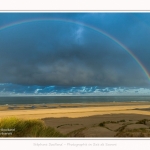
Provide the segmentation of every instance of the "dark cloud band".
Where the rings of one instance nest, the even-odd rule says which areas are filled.
[[[104,35],[112,40],[120,46],[130,54],[128,55],[132,55],[131,56],[139,65],[146,75],[149,80],[150,80],[150,76],[149,73],[145,67],[142,63],[130,49],[129,49],[118,40],[116,38],[104,31],[91,25],[86,24],[82,22],[77,21],[68,19],[54,18],[41,18],[39,19],[33,19],[27,20],[23,20],[13,23],[0,27],[0,30],[3,30],[10,27],[20,25],[27,23],[33,22],[46,21],[60,21],[69,23],[73,23],[79,25],[87,27],[97,32],[99,32],[99,33]]]
[[[73,86],[95,86],[95,85],[112,87],[117,86],[149,86],[149,79],[147,79],[145,75],[149,78],[148,72],[142,61],[130,49],[135,46],[139,52],[140,50],[134,42],[135,39],[129,33],[129,40],[124,38],[124,31],[121,31],[121,27],[112,24],[108,25],[114,31],[118,34],[122,33],[122,37],[118,41],[113,34],[111,35],[105,32],[105,29],[100,30],[99,24],[95,22],[95,27],[86,23],[82,23],[77,21],[73,21],[68,19],[53,19],[50,21],[28,20],[11,24],[0,28],[0,43],[1,47],[0,52],[0,73],[0,83],[12,83],[28,85],[50,85]],[[86,22],[86,18],[93,20],[90,14],[84,15],[79,14],[78,16],[82,16],[82,22]],[[135,25],[125,20],[121,22],[127,23],[127,27],[130,32]],[[126,47],[121,41],[127,41],[132,40],[134,41]],[[98,23],[100,15],[95,15]],[[143,52],[142,56],[146,57]],[[136,31],[138,32],[137,27]]]

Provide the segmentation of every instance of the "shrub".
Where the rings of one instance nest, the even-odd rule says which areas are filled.
[[[44,123],[40,120],[24,120],[16,118],[5,118],[0,120],[0,137],[64,137],[64,135],[54,129],[55,128],[50,127],[46,127]]]
[[[104,127],[105,126],[105,122],[103,122],[99,124],[99,126]]]
[[[149,120],[145,119],[142,119],[144,120],[140,120],[135,124],[147,124],[145,123]]]

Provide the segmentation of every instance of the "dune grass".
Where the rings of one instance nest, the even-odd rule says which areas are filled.
[[[66,136],[62,134],[54,129],[55,128],[50,127],[46,127],[46,125],[40,120],[26,120],[15,118],[5,118],[0,120],[0,137],[64,137]]]
[[[116,136],[117,137],[150,137],[150,131],[146,129],[142,128],[138,128],[140,129],[131,129],[127,131],[124,131],[124,130],[117,133]]]
[[[69,137],[84,137],[84,134],[81,132],[87,128],[85,127],[81,128],[79,128],[79,129],[72,131],[65,136]]]
[[[146,125],[146,122],[150,121],[150,120],[146,119],[141,119],[143,120],[139,120],[136,124],[142,124]]]

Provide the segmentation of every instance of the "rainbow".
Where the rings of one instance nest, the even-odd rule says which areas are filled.
[[[147,71],[145,67],[142,63],[136,56],[134,53],[118,40],[116,38],[102,30],[98,28],[88,24],[86,24],[82,22],[66,19],[58,18],[39,18],[37,19],[23,20],[16,22],[11,23],[3,26],[1,28],[0,26],[0,31],[13,26],[20,25],[26,23],[34,22],[43,21],[59,21],[71,23],[77,24],[83,26],[84,26],[100,33],[112,40],[125,50],[127,50],[125,51],[129,53],[127,54],[131,54],[129,55],[137,62],[140,67],[144,72],[148,79],[149,80],[150,80],[150,76],[148,71]]]

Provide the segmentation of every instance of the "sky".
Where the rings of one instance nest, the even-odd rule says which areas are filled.
[[[0,95],[25,94],[41,94],[45,95],[48,94],[61,95],[65,94],[80,95],[84,94],[91,95],[117,95],[121,93],[125,95],[131,94],[135,95],[140,94],[150,94],[150,41],[150,13],[97,13],[93,12],[87,13],[61,13],[51,12],[47,13],[41,12],[43,13],[0,13]]]

